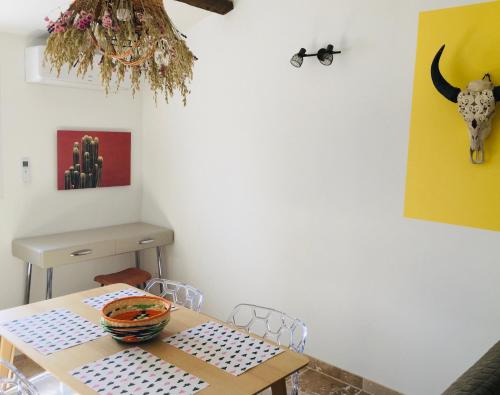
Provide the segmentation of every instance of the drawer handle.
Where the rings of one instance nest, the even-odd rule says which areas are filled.
[[[90,249],[86,249],[82,250],[76,251],[70,254],[72,257],[76,257],[88,255],[92,254],[93,251]]]
[[[155,242],[155,239],[145,239],[140,241],[137,243],[141,245],[149,244]]]

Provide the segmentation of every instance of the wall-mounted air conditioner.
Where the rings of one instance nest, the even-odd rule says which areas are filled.
[[[63,67],[58,78],[56,71],[50,69],[50,65],[44,63],[44,56],[45,46],[34,46],[26,48],[25,53],[25,74],[26,82],[60,86],[65,87],[102,90],[104,89],[101,83],[100,73],[98,63],[100,57],[96,56],[94,60],[94,67],[82,78],[77,76],[76,68],[72,68],[69,72],[67,67]],[[124,89],[126,90],[131,89],[130,79],[126,78],[120,85],[120,90]],[[113,91],[117,83],[113,80],[110,86],[110,91]]]

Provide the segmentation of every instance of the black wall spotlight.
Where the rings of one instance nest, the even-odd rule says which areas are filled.
[[[316,56],[322,65],[329,66],[333,63],[333,55],[342,53],[339,51],[334,51],[334,46],[330,44],[325,48],[321,48],[317,53],[311,54],[307,54],[305,48],[301,48],[299,52],[292,56],[290,63],[295,67],[299,69],[302,65],[304,57],[311,57]]]

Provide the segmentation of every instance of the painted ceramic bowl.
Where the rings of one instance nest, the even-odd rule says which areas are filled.
[[[110,333],[112,337],[116,340],[127,343],[135,343],[147,341],[159,335],[168,323],[170,319],[171,303],[163,298],[152,296],[133,296],[117,299],[110,302],[103,307],[101,311],[101,325],[106,332]]]

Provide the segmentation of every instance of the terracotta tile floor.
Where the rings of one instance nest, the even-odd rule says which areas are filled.
[[[37,364],[33,361],[24,355],[20,355],[15,357],[14,364],[20,372],[24,374],[26,377],[30,378],[44,372],[44,369]]]
[[[342,381],[312,369],[306,368],[300,372],[300,378],[299,385],[300,383],[299,395],[361,395],[362,391],[361,389]]]

